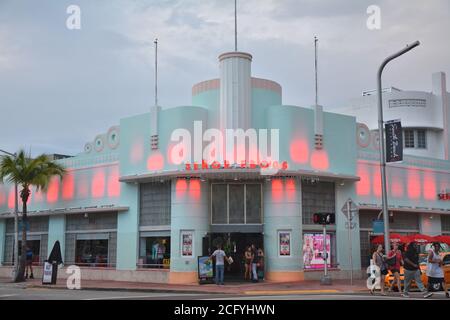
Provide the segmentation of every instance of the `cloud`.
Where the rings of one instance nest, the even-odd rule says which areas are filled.
[[[162,0],[135,1],[123,0],[97,1],[79,0],[75,2],[81,7],[82,30],[70,31],[65,26],[66,8],[74,2],[69,0],[51,1],[2,0],[0,4],[0,109],[3,121],[0,130],[0,147],[14,151],[20,146],[33,146],[33,152],[65,152],[73,154],[81,151],[85,143],[118,122],[123,117],[148,111],[153,101],[154,38],[159,38],[159,100],[164,108],[191,103],[191,86],[196,82],[217,77],[219,73],[217,57],[221,52],[234,50],[234,0]],[[374,88],[376,71],[382,59],[418,38],[422,45],[387,67],[383,80],[385,86],[393,85],[404,89],[431,90],[431,73],[442,70],[450,74],[450,44],[447,40],[450,27],[450,1],[435,0],[424,5],[420,0],[360,0],[356,1],[284,0],[240,0],[238,18],[238,49],[253,54],[252,72],[256,76],[275,80],[283,86],[283,103],[307,106],[314,102],[314,60],[313,37],[319,36],[319,102],[329,109],[342,106],[365,90]],[[382,28],[378,32],[366,29],[367,8],[372,3],[381,7]]]

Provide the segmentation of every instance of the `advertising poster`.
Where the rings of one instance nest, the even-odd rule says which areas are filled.
[[[319,269],[324,268],[324,262],[321,254],[323,250],[323,234],[308,233],[304,234],[303,249],[303,260],[305,269]],[[326,241],[327,263],[328,267],[331,267],[331,253],[330,236],[328,233],[326,236]]]
[[[213,278],[213,263],[209,256],[205,256],[201,257],[198,257],[198,278],[203,281],[208,280]]]
[[[291,255],[290,242],[290,238],[291,234],[290,232],[286,232],[282,231],[284,232],[279,232],[279,250],[280,256],[289,256]]]
[[[192,243],[193,239],[193,233],[191,232],[183,232],[182,235],[182,256],[192,256],[193,254],[193,247]]]

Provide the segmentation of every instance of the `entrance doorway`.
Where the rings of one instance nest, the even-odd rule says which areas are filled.
[[[222,248],[228,256],[232,256],[233,262],[231,265],[225,263],[225,281],[244,281],[245,268],[244,255],[246,249],[249,245],[254,244],[256,249],[260,248],[264,250],[264,246],[263,235],[260,233],[210,233],[204,238],[203,245],[203,255],[209,255],[213,253],[218,242],[222,243]]]

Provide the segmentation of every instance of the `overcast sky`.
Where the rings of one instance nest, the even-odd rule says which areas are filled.
[[[119,122],[120,118],[147,112],[154,101],[153,39],[159,37],[160,104],[163,108],[191,104],[191,88],[194,83],[218,77],[218,54],[234,50],[234,0],[70,0],[27,0],[0,0],[0,148],[14,152],[23,147],[35,154],[42,152],[72,154],[81,152],[85,143]],[[431,73],[442,70],[450,76],[450,0],[346,0],[239,0],[238,5],[239,50],[253,54],[252,75],[274,80],[283,86],[283,103],[304,106],[314,103],[314,61],[313,38],[319,36],[319,102],[330,110],[342,106],[365,90],[375,88],[377,66],[388,55],[418,39],[423,44],[387,67],[384,76],[384,86],[393,86],[407,90],[431,91]],[[70,30],[66,27],[67,7],[73,3],[81,8],[81,30]],[[381,30],[369,30],[365,24],[369,16],[366,12],[369,5],[378,5],[381,10]]]

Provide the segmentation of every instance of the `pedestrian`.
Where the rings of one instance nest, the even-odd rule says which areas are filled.
[[[245,263],[245,272],[244,279],[247,280],[251,280],[251,265],[253,258],[251,248],[251,246],[247,246],[247,248],[244,255]]]
[[[252,256],[251,271],[252,277],[252,281],[254,282],[258,282],[257,267],[257,252],[256,248],[254,244],[251,245]]]
[[[224,285],[224,261],[225,259],[229,260],[228,259],[225,253],[222,249],[220,244],[217,245],[217,251],[216,249],[210,257],[211,260],[214,256],[216,260],[216,284],[219,285]]]
[[[383,251],[383,246],[379,243],[376,250],[373,254],[372,259],[374,264],[379,267],[380,273],[380,287],[381,295],[385,296],[386,294],[384,290],[385,284],[385,277],[388,273],[388,268],[384,260]],[[369,290],[372,295],[374,292],[374,288],[373,288]]]
[[[445,283],[443,269],[442,270],[443,260],[439,253],[441,247],[439,242],[432,243],[432,248],[429,253],[427,261],[427,267],[428,284],[430,288],[433,284],[441,284],[441,285],[445,292],[446,298],[450,298],[448,290]]]
[[[258,278],[260,279],[264,279],[264,253],[262,249],[263,248],[259,248],[258,250],[257,261],[257,270]]]
[[[404,291],[402,296],[408,298],[409,296],[409,290],[413,279],[420,290],[423,294],[424,298],[432,297],[433,293],[427,291],[422,282],[421,277],[421,272],[419,262],[419,256],[418,247],[415,242],[411,242],[408,246],[406,251],[404,255]]]
[[[393,247],[393,248],[389,253],[387,257],[388,270],[394,275],[394,278],[390,286],[388,292],[392,292],[394,285],[397,285],[400,294],[402,291],[401,287],[400,272],[400,268],[403,264],[403,260],[401,250],[400,252],[398,243],[394,242]]]
[[[30,279],[34,279],[32,264],[33,257],[33,253],[31,248],[27,246],[26,249],[26,273],[25,278],[28,279],[28,270],[30,270]]]

